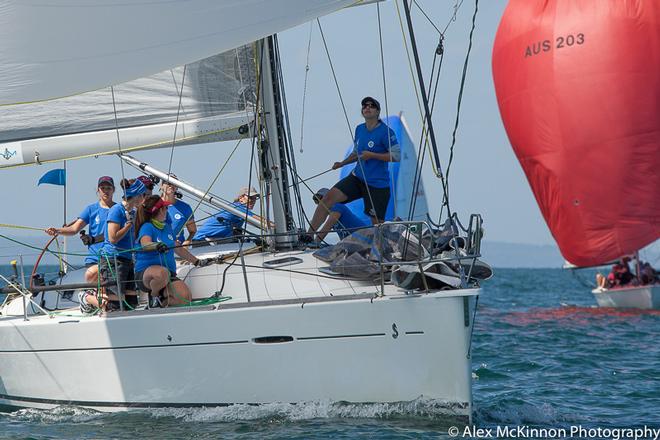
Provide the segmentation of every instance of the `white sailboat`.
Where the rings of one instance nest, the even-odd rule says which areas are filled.
[[[79,286],[75,271],[58,281],[62,286],[35,287],[14,281],[4,290],[12,293],[0,313],[0,404],[41,408],[67,404],[103,410],[168,406],[204,406],[326,400],[356,402],[398,402],[430,397],[443,405],[448,413],[470,423],[472,411],[470,348],[480,280],[491,275],[475,272],[481,237],[481,216],[475,215],[463,231],[453,214],[444,230],[420,220],[391,222],[373,229],[374,244],[380,252],[393,235],[398,258],[370,260],[373,271],[357,277],[340,272],[298,242],[289,183],[291,169],[288,161],[276,38],[271,36],[252,44],[254,40],[356,2],[335,0],[195,1],[179,7],[177,2],[156,3],[180,23],[171,29],[144,31],[140,17],[148,14],[149,4],[134,7],[119,1],[118,8],[132,8],[136,15],[118,41],[89,7],[68,6],[57,13],[72,13],[72,24],[84,15],[100,26],[85,42],[58,24],[57,72],[48,75],[38,64],[43,48],[27,42],[5,42],[13,75],[24,75],[25,82],[0,85],[0,102],[7,104],[49,99],[45,101],[0,108],[11,129],[0,133],[0,149],[9,151],[0,162],[4,167],[115,153],[131,165],[174,182],[179,188],[211,206],[232,209],[228,203],[125,154],[129,150],[195,143],[251,137],[265,153],[259,180],[269,199],[275,231],[253,218],[249,223],[262,229],[265,242],[251,243],[247,236],[239,242],[193,249],[199,256],[216,258],[216,264],[201,269],[180,263],[177,271],[199,302],[190,306],[114,312],[88,317],[74,310],[51,313],[39,308],[32,296],[49,289],[56,295]],[[153,101],[169,79],[174,82],[174,109]],[[97,39],[100,60],[74,56],[69,64],[61,60],[83,48],[94,47]],[[28,9],[37,15],[31,24],[40,26],[40,6],[11,3],[18,17]],[[24,121],[40,111],[38,120],[50,120],[43,115],[62,115],[48,126],[36,127]],[[210,20],[222,33],[205,35],[196,19]],[[390,273],[403,270],[415,276],[402,282]],[[116,112],[123,95],[130,104],[128,113]],[[79,110],[74,119],[62,113],[61,105]],[[85,376],[100,379],[102,386],[90,386]],[[153,45],[153,34],[162,37],[163,47]],[[68,97],[109,84],[116,86]],[[224,78],[221,84],[206,80]],[[44,83],[32,90],[30,83]]]

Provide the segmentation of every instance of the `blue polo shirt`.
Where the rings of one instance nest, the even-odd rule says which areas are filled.
[[[107,216],[106,224],[104,228],[104,234],[105,240],[101,249],[101,252],[109,257],[116,255],[118,258],[131,259],[131,253],[126,251],[134,248],[134,230],[132,225],[130,229],[121,240],[114,244],[109,242],[108,237],[108,223],[117,223],[121,229],[124,227],[127,221],[124,207],[122,203],[118,203],[109,209]]]
[[[340,214],[338,222],[333,225],[333,229],[339,236],[341,240],[352,233],[357,229],[371,226],[371,224],[358,217],[343,203],[337,203],[329,210]]]
[[[221,210],[216,214],[208,219],[206,221],[198,230],[193,239],[196,240],[202,240],[206,238],[220,238],[231,237],[234,228],[238,228],[243,226],[245,218],[245,215],[238,216],[225,210]],[[232,205],[244,213],[248,211],[245,205],[238,202],[233,202]],[[253,215],[253,213],[249,211],[249,215]]]
[[[364,151],[370,151],[376,153],[391,153],[396,158],[400,149],[395,133],[384,123],[381,120],[378,125],[371,130],[368,130],[365,123],[358,125],[355,130],[355,140],[353,152],[359,155]],[[388,162],[374,159],[363,161],[359,160],[354,169],[353,174],[368,185],[377,188],[385,188],[390,185]]]
[[[171,220],[172,225],[172,229],[177,235],[176,239],[180,242],[185,241],[184,233],[186,230],[185,225],[190,219],[194,220],[193,211],[189,204],[178,199],[174,204],[168,206],[168,215]]]
[[[136,252],[136,257],[135,272],[141,272],[154,265],[166,267],[171,272],[176,272],[176,266],[173,248],[175,244],[174,235],[171,224],[167,222],[162,230],[154,226],[150,221],[141,225],[137,241],[139,244],[143,237],[148,236],[153,243],[160,242],[165,244],[170,248],[167,252],[162,254],[157,251],[142,251]]]
[[[89,235],[93,237],[103,234],[105,229],[107,216],[110,208],[106,208],[102,206],[97,202],[87,206],[78,217],[88,225],[89,229]],[[103,246],[103,242],[99,242],[88,246],[89,255],[85,259],[85,264],[97,264],[99,252]]]

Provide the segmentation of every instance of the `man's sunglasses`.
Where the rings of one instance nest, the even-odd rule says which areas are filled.
[[[372,108],[377,109],[377,106],[375,104],[371,103],[366,103],[362,105],[362,108]]]

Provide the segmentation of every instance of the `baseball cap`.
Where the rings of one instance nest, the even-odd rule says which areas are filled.
[[[380,111],[381,109],[380,103],[375,99],[373,97],[367,96],[362,99],[361,104],[363,106],[367,103],[372,103],[376,108],[376,109]]]
[[[147,189],[142,180],[138,179],[136,179],[134,183],[128,188],[125,191],[125,197],[128,198],[134,197],[145,193]]]
[[[259,197],[260,195],[255,189],[254,187],[249,187],[245,186],[247,187],[242,187],[239,192],[239,197],[245,195],[249,197]]]
[[[159,199],[151,209],[150,211],[152,215],[153,214],[157,212],[157,211],[163,207],[166,207],[172,205],[172,203],[168,201],[162,200],[164,199]]]
[[[141,181],[149,190],[153,189],[154,185],[154,184],[153,180],[149,177],[144,175],[140,175],[135,179]]]
[[[98,179],[97,187],[99,187],[104,184],[107,184],[115,188],[114,181],[112,177],[108,176],[103,176]]]

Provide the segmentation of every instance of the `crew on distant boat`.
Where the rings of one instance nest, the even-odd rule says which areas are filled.
[[[390,177],[388,163],[400,161],[400,148],[395,134],[380,118],[380,103],[372,97],[366,97],[361,100],[362,114],[366,122],[358,125],[355,131],[353,152],[344,160],[333,164],[332,169],[337,169],[354,162],[358,162],[352,173],[337,183],[326,195],[323,199],[323,203],[319,203],[313,215],[308,234],[314,234],[325,221],[329,213],[329,209],[337,203],[347,203],[363,197],[365,208],[365,213],[370,217],[372,224],[383,223],[390,197]],[[311,241],[310,235],[303,237],[304,241]]]
[[[220,239],[242,234],[242,228],[246,219],[245,215],[240,216],[229,212],[223,209],[209,218],[197,231],[193,239],[195,245],[204,244],[203,239],[210,244],[214,242],[214,239]],[[251,211],[260,195],[253,187],[242,187],[232,205],[237,209],[258,220],[263,220]],[[275,226],[271,223],[271,227]]]
[[[615,288],[624,286],[632,283],[635,278],[629,266],[630,257],[624,257],[617,263],[613,265],[609,274],[605,277],[599,273],[596,276],[596,281],[599,288]]]
[[[647,285],[651,284],[660,283],[660,274],[653,268],[649,262],[644,262],[640,261],[640,277],[642,284]]]
[[[209,263],[213,260],[200,260],[194,256],[176,240],[168,212],[169,202],[156,195],[152,195],[146,198],[143,204],[138,208],[135,227],[137,239],[142,250],[136,253],[135,277],[139,289],[150,293],[151,297],[150,303],[152,307],[179,304],[188,304],[191,300],[191,293],[187,285],[177,277],[174,253],[198,267]]]
[[[96,283],[98,280],[98,271],[99,251],[103,244],[104,240],[104,232],[108,211],[115,203],[113,199],[115,188],[113,179],[109,176],[103,176],[98,179],[97,186],[98,201],[87,206],[72,224],[60,228],[54,227],[47,228],[45,232],[51,236],[58,235],[63,235],[70,236],[80,232],[80,237],[82,241],[88,248],[88,254],[85,260],[85,265],[87,269],[85,273],[85,280],[89,283]],[[83,228],[89,224],[89,234],[85,234]]]
[[[172,225],[172,229],[177,235],[176,239],[184,246],[189,245],[197,231],[197,227],[194,218],[193,208],[181,199],[183,195],[177,191],[177,187],[170,183],[163,181],[161,183],[161,198],[171,204],[168,207],[168,214],[171,220]],[[184,229],[188,230],[188,240],[184,239]],[[174,178],[178,178],[172,173],[169,175]]]
[[[123,179],[121,185],[125,192],[122,202],[115,205],[109,210],[104,234],[105,240],[100,251],[100,258],[99,269],[103,282],[113,282],[106,287],[107,291],[123,296],[130,307],[134,307],[138,304],[135,288],[134,266],[132,258],[132,253],[134,249],[134,236],[133,227],[135,210],[144,200],[144,195],[147,189],[143,182],[138,179]],[[109,294],[103,298],[108,300],[106,310],[112,310],[120,307],[117,296]],[[89,296],[81,302],[81,310],[85,311],[85,307],[89,302]]]
[[[368,227],[371,225],[357,216],[343,203],[335,203],[329,210],[329,214],[327,219],[321,228],[317,232],[318,241],[322,241],[331,230],[337,233],[340,239],[342,239],[348,236],[357,229]],[[322,202],[323,197],[327,195],[330,190],[326,188],[321,188],[314,194],[313,199],[316,205]]]

